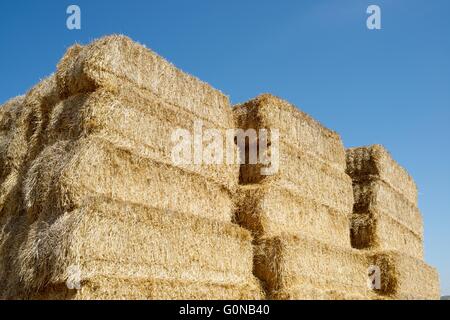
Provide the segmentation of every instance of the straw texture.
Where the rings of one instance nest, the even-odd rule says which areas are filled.
[[[75,207],[81,203],[85,197],[93,194],[105,196],[124,201],[153,206],[170,210],[186,212],[223,221],[230,221],[233,213],[233,205],[231,197],[217,185],[204,180],[199,176],[181,169],[138,156],[126,149],[122,149],[110,143],[99,138],[86,138],[75,142],[67,141],[62,141],[45,148],[32,164],[26,175],[24,183],[25,204],[29,215],[33,217],[40,212],[56,211],[62,213]]]
[[[347,150],[347,171],[353,180],[367,180],[368,177],[375,176],[386,182],[390,186],[409,200],[412,204],[417,205],[417,188],[415,182],[405,169],[396,162],[385,148],[380,145],[373,145],[373,146],[353,148]]]
[[[380,294],[387,296],[394,299],[407,300],[422,300],[424,299],[439,300],[440,294],[439,277],[437,271],[420,260],[407,255],[392,251],[377,252],[371,256],[371,263],[381,268],[381,287]]]
[[[180,281],[215,284],[219,286],[233,286],[245,289],[255,282],[251,274],[253,252],[249,232],[231,224],[202,219],[182,214],[105,199],[91,199],[88,203],[73,211],[59,216],[43,215],[31,225],[27,238],[20,248],[14,264],[18,276],[9,280],[7,296],[19,296],[28,297],[47,287],[64,283],[70,276],[70,271],[75,265],[80,271],[81,281],[102,277],[125,278],[135,281],[148,280]],[[23,288],[23,292],[17,291],[16,288]],[[19,287],[17,282],[24,282]]]
[[[232,196],[238,181],[239,165],[173,165],[170,156],[172,131],[178,128],[191,130],[195,120],[201,120],[205,130],[211,128],[223,131],[234,126],[233,115],[227,97],[195,78],[183,73],[152,52],[121,36],[110,36],[83,47],[77,45],[69,49],[59,64],[57,73],[37,85],[25,97],[10,101],[1,109],[0,122],[1,173],[0,262],[0,296],[4,298],[43,298],[106,299],[110,298],[187,299],[246,299],[261,298],[262,293],[258,282],[252,275],[253,252],[250,233],[231,223],[233,208]],[[74,294],[64,287],[73,267],[80,269],[82,289]],[[141,296],[131,292],[143,289]]]
[[[374,178],[361,182],[355,180],[353,189],[355,201],[354,212],[356,213],[379,212],[389,216],[392,219],[403,225],[413,232],[419,235],[423,235],[423,220],[420,212],[416,205],[414,205],[398,193],[382,180]]]
[[[173,164],[171,154],[174,144],[171,137],[175,129],[184,129],[192,131],[196,117],[183,109],[166,103],[150,93],[123,86],[115,93],[102,89],[90,94],[79,94],[62,101],[56,105],[50,116],[49,123],[46,134],[49,143],[60,140],[71,139],[77,139],[84,136],[97,135],[116,144],[119,144],[146,158],[150,158],[169,165]],[[238,179],[239,165],[210,165],[192,164],[178,165],[184,169],[202,176],[209,180],[213,180],[231,191],[235,189]],[[202,126],[204,130],[214,128],[213,123],[205,121]],[[226,129],[220,128],[224,137]],[[208,143],[204,141],[204,148]],[[237,149],[233,152],[237,153]]]
[[[20,96],[10,100],[1,107],[0,108],[0,213],[6,204],[7,199],[13,191],[18,179],[21,162],[18,158],[23,156],[26,152],[23,147],[19,148],[19,142],[25,131],[20,120],[23,109],[24,96]]]
[[[356,298],[363,299],[368,298],[367,279],[368,261],[366,255],[353,249],[347,249],[327,244],[311,239],[292,236],[286,236],[267,239],[261,239],[257,244],[255,258],[255,274],[261,279],[265,281],[266,287],[270,293],[269,299],[352,299]]]
[[[274,142],[279,144],[279,166],[279,171],[273,175],[263,176],[260,171],[264,164],[241,165],[240,178],[241,185],[237,199],[236,222],[250,230],[256,238],[254,274],[265,283],[265,290],[269,299],[366,299],[370,296],[366,286],[367,270],[367,257],[350,247],[350,215],[354,205],[352,181],[345,171],[345,150],[338,134],[327,129],[289,103],[270,95],[262,95],[233,109],[239,127],[245,130],[254,129],[279,130],[279,141],[274,141],[269,133],[267,155],[276,154]],[[248,141],[245,147],[247,159],[252,141]]]
[[[400,252],[422,260],[424,256],[423,241],[423,220],[417,205],[417,191],[414,182],[404,169],[397,164],[383,147],[376,145],[375,146],[356,148],[347,150],[347,172],[352,177],[355,203],[352,218],[351,239],[353,247],[361,249],[386,250],[396,250]]]
[[[193,282],[185,281],[151,280],[122,278],[98,277],[89,279],[83,280],[81,290],[70,290],[64,285],[55,285],[47,287],[43,291],[33,295],[30,299],[47,300],[156,300],[257,300],[261,299],[262,295],[260,287],[257,281],[242,286],[232,285],[223,285],[212,283]]]
[[[342,142],[338,134],[326,128],[293,105],[284,100],[269,94],[263,94],[243,104],[235,106],[234,111],[238,123],[240,128],[266,129],[271,128],[280,130],[280,140],[291,147],[315,157],[320,161],[333,165],[342,170],[345,170],[345,150],[343,149]]]
[[[388,215],[381,214],[377,212],[367,214],[355,214],[352,216],[351,237],[352,247],[360,249],[387,250],[397,250],[404,253],[419,259],[424,259],[423,237],[413,232],[400,223],[393,219]]]
[[[266,183],[254,185],[242,185],[236,198],[237,200],[236,222],[249,230],[251,230],[255,237],[272,237],[284,234],[288,234],[312,237],[328,243],[332,243],[346,247],[350,247],[349,224],[349,216],[312,200],[300,196],[287,186],[280,183]]]
[[[317,158],[293,148],[283,143],[280,144],[279,170],[275,174],[267,176],[261,176],[261,168],[267,166],[260,164],[253,165],[249,164],[241,166],[240,179],[241,184],[253,184],[261,182],[268,183],[280,181],[282,183],[291,185],[292,190],[301,196],[320,203],[334,209],[335,210],[348,213],[352,211],[353,205],[353,192],[351,179],[344,171],[331,166],[324,162],[317,161]],[[290,138],[281,136],[281,140]],[[271,151],[269,146],[268,152]]]
[[[77,45],[69,50],[58,66],[56,74],[61,96],[68,96],[82,92],[89,92],[101,87],[115,91],[125,83],[152,93],[168,103],[179,106],[196,115],[201,119],[209,120],[220,126],[232,123],[232,115],[227,97],[207,84],[183,72],[150,50],[134,42],[127,37],[119,35],[114,35],[102,38],[84,47]]]
[[[335,133],[327,129],[289,103],[271,95],[265,94],[243,104],[234,107],[233,111],[239,128],[244,130],[253,129],[279,130],[279,160],[279,171],[271,175],[265,176],[261,175],[262,163],[241,165],[240,176],[241,187],[237,197],[236,221],[253,232],[256,237],[272,237],[286,234],[308,236],[330,243],[336,243],[350,249],[349,234],[349,217],[353,207],[353,192],[351,179],[345,172],[345,150],[339,136]],[[272,138],[269,132],[268,137],[269,144],[266,152],[269,156],[273,151]],[[248,158],[251,141],[247,141],[246,150],[246,158]],[[262,149],[258,144],[257,149]]]
[[[228,97],[207,84],[183,72],[153,52],[123,36],[112,35],[84,46],[72,45],[58,64],[56,73],[41,81],[25,95],[12,99],[0,107],[0,299],[402,299],[439,299],[439,279],[437,271],[423,262],[423,221],[417,206],[417,187],[406,171],[379,145],[345,150],[340,137],[285,100],[266,94],[231,109]],[[268,129],[268,147],[264,155],[272,161],[267,164],[175,164],[172,158],[174,129],[183,129],[193,134],[195,122],[201,122],[202,130],[217,129],[224,138],[235,129]],[[369,266],[377,266],[381,269],[382,288],[373,292],[367,285]],[[251,140],[241,146],[236,139],[232,149],[235,159],[243,146],[248,160]],[[280,165],[273,175],[262,176],[261,168],[276,164]],[[269,132],[274,129],[279,130],[279,142]],[[80,285],[80,289],[71,289],[75,283]],[[203,150],[210,142],[203,140]]]

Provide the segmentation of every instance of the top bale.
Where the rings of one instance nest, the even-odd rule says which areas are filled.
[[[56,74],[61,96],[66,97],[77,93],[94,91],[98,86],[113,90],[121,86],[125,81],[137,87],[152,92],[165,101],[187,109],[201,118],[213,121],[222,127],[232,123],[232,116],[228,97],[224,95],[207,84],[190,75],[186,74],[152,51],[124,36],[118,35],[112,35],[100,39],[86,46],[75,45],[69,49],[58,65],[58,69]]]
[[[237,105],[234,109],[234,113],[240,128],[245,129],[278,129],[280,133],[280,138],[281,142],[301,152],[303,152],[340,170],[345,170],[345,150],[339,135],[335,132],[328,129],[293,105],[279,98],[269,94],[263,94],[241,105]]]
[[[378,178],[385,182],[395,190],[401,194],[415,205],[417,205],[418,192],[417,187],[413,179],[404,168],[399,165],[392,157],[388,151],[382,145],[372,145],[372,146],[352,148],[347,150],[347,172],[352,178],[354,182],[361,182],[369,180],[369,179]]]

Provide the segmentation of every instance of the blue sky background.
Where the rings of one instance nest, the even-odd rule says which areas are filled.
[[[443,294],[450,294],[450,170],[449,166],[450,80],[450,0],[384,0],[274,1],[257,0],[125,1],[16,1],[0,1],[0,103],[25,92],[45,76],[51,74],[67,48],[75,42],[86,43],[105,34],[123,33],[153,49],[182,69],[208,82],[230,96],[235,103],[244,101],[266,91],[283,97],[342,135],[347,147],[377,143],[384,144],[398,161],[410,171],[420,187],[420,207],[424,216],[426,261],[440,270]],[[378,4],[382,10],[382,31],[369,31],[366,27],[366,9],[369,4]],[[71,31],[66,28],[66,9],[69,4],[80,5],[82,13],[82,31]]]

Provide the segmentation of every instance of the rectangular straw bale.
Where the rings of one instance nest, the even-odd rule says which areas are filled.
[[[353,186],[355,202],[354,211],[356,213],[374,213],[385,215],[421,237],[423,236],[423,221],[422,216],[417,206],[412,203],[407,199],[392,188],[382,180],[378,179],[371,179],[361,182],[355,182]]]
[[[262,164],[252,165],[250,164],[241,166],[240,177],[241,184],[253,184],[259,182],[270,183],[276,181],[280,181],[291,186],[299,196],[306,198],[327,206],[337,211],[345,212],[347,214],[351,213],[354,205],[352,182],[350,177],[343,170],[339,170],[325,162],[320,162],[315,158],[306,153],[300,152],[286,144],[280,144],[279,171],[273,175],[267,176],[261,180],[260,177]]]
[[[105,203],[94,204],[80,209],[80,215],[90,216],[82,221],[74,235],[81,243],[77,248],[84,259],[94,262],[85,264],[87,274],[106,274],[149,277],[166,279],[195,280],[206,279],[212,282],[228,284],[234,284],[245,283],[251,275],[253,254],[249,232],[231,223],[224,223],[175,212],[132,205],[117,203]],[[117,262],[125,264],[123,269],[115,267]],[[95,261],[100,262],[97,270]]]
[[[2,183],[6,175],[7,168],[10,167],[12,153],[10,148],[13,137],[16,132],[16,128],[19,123],[19,118],[23,109],[22,109],[24,98],[24,96],[18,96],[8,101],[0,107],[0,183]]]
[[[408,300],[421,300],[425,299],[440,300],[440,293],[439,276],[435,268],[429,266],[421,260],[410,256],[393,251],[386,251],[384,252],[378,252],[372,255],[370,259],[372,264],[379,267],[381,272],[381,289],[379,293],[395,299]]]
[[[99,137],[81,139],[77,141],[61,141],[45,148],[39,156],[32,163],[26,175],[24,183],[25,204],[28,214],[32,219],[38,215],[47,212],[61,212],[69,211],[79,206],[88,195],[98,195],[107,196],[119,200],[182,212],[227,222],[231,220],[233,209],[232,199],[228,191],[219,185],[199,175],[166,164],[142,157],[125,148],[120,148]]]
[[[51,76],[45,79],[28,91],[26,95],[12,99],[0,108],[1,112],[0,127],[0,211],[4,208],[9,208],[7,211],[13,212],[20,207],[21,201],[18,197],[18,190],[21,176],[25,166],[33,156],[36,150],[42,146],[39,137],[42,132],[42,127],[46,120],[47,111],[50,107],[58,98],[54,92],[56,87],[54,76]]]
[[[11,129],[15,124],[21,111],[24,99],[24,96],[18,96],[9,100],[0,106],[0,137],[3,139],[10,133]]]
[[[83,281],[81,290],[69,290],[65,284],[49,286],[31,297],[32,299],[43,300],[259,300],[263,298],[262,292],[258,282],[254,281],[245,285],[231,285],[190,281],[141,279],[127,278],[95,277],[87,279]]]
[[[310,199],[299,196],[288,187],[281,184],[274,183],[241,186],[237,195],[237,211],[235,219],[238,224],[252,231],[256,237],[270,237],[279,236],[286,233],[307,236],[329,243],[333,243],[340,246],[350,248],[349,222],[348,213],[335,210]]]
[[[59,216],[53,212],[41,215],[31,226],[30,233],[17,256],[17,277],[24,280],[27,287],[24,292],[36,292],[48,285],[62,283],[71,278],[71,272],[76,266],[81,280],[105,276],[141,280],[159,280],[207,283],[228,286],[245,286],[253,282],[252,267],[253,250],[249,232],[235,225],[164,210],[106,199],[90,199],[79,209]]]
[[[23,112],[23,108],[24,96],[20,96],[13,98],[8,101],[0,107],[0,159],[1,163],[0,172],[1,174],[7,165],[8,161],[11,161],[13,151],[11,147],[11,143],[14,138],[14,136],[17,132],[17,128],[21,123],[20,118]]]
[[[21,104],[19,116],[15,118],[13,127],[18,128],[22,127],[25,133],[21,134],[23,137],[20,143],[28,147],[27,158],[30,158],[35,150],[40,147],[40,140],[43,130],[47,124],[49,114],[52,108],[59,100],[59,96],[57,92],[56,80],[54,74],[41,81],[29,90],[21,99]]]
[[[99,135],[113,143],[118,143],[131,149],[142,156],[171,165],[175,165],[172,159],[172,151],[178,141],[172,141],[172,136],[176,129],[185,129],[193,136],[195,116],[185,110],[166,103],[154,95],[143,95],[135,90],[123,88],[115,93],[100,89],[92,93],[75,95],[59,103],[54,109],[50,116],[49,125],[46,132],[46,136],[49,143],[64,139],[77,139],[84,136]],[[224,161],[219,164],[194,164],[191,158],[192,162],[184,164],[176,164],[180,167],[203,176],[208,179],[212,179],[231,190],[235,188],[238,181],[239,169],[239,164],[227,165]],[[205,121],[203,125],[203,130],[216,129],[220,131],[225,145],[225,128],[215,128],[211,122]],[[204,148],[208,145],[209,141],[203,141]],[[233,145],[235,154],[237,154],[237,147]]]
[[[23,231],[27,225],[26,217],[21,215],[22,203],[20,192],[20,188],[21,170],[28,151],[28,144],[26,143],[27,133],[31,132],[30,128],[32,124],[28,121],[25,115],[27,110],[24,106],[25,96],[20,96],[10,100],[0,107],[0,299],[2,299],[6,288],[6,284],[9,279],[15,275],[15,271],[12,267],[11,262],[16,256],[20,240],[23,236]]]
[[[375,211],[375,212],[365,214],[361,213],[352,215],[351,232],[351,243],[354,248],[362,249],[383,250],[396,250],[419,259],[424,259],[424,254],[423,237],[412,231],[388,215],[381,214]]]
[[[20,246],[27,234],[28,222],[27,217],[18,210],[12,208],[13,204],[3,206],[4,211],[0,213],[0,300],[4,300],[8,297],[7,293],[9,289],[9,283],[13,278],[15,282],[17,278],[17,270],[14,263],[16,261]],[[18,199],[17,195],[9,199],[12,202]]]
[[[231,124],[233,120],[228,97],[196,78],[183,72],[150,50],[124,36],[115,35],[102,38],[86,46],[77,45],[69,49],[59,64],[56,73],[61,96],[69,96],[77,93],[93,91],[99,87],[115,90],[125,82],[154,94],[167,103],[176,105],[194,114],[201,119],[207,119],[218,125],[224,124]]]
[[[347,173],[351,176],[354,181],[363,181],[373,176],[378,177],[415,205],[417,205],[417,196],[418,194],[416,185],[413,179],[404,168],[397,163],[383,146],[379,145],[372,145],[374,146],[352,148],[347,150]]]
[[[366,255],[356,250],[333,246],[314,240],[303,237],[291,236],[283,236],[267,239],[262,239],[257,242],[255,253],[255,275],[265,282],[269,297],[275,299],[312,299],[317,298],[317,289],[326,298],[332,298],[332,293],[344,299],[356,296],[365,297],[368,293],[367,281],[368,263]]]
[[[17,191],[19,187],[20,173],[21,168],[28,149],[26,141],[26,134],[29,123],[23,120],[24,108],[23,106],[24,96],[20,96],[10,100],[0,107],[0,215],[13,215],[20,207],[20,200],[17,196]]]
[[[47,113],[51,111],[51,107],[59,101],[60,101],[59,91],[55,74],[51,74],[51,75],[43,79],[27,92],[25,97],[24,104],[29,108],[35,108],[36,113],[40,113],[36,116],[40,117],[40,121],[45,121],[48,119],[44,119]]]
[[[27,92],[24,101],[24,113],[22,119],[23,123],[27,123],[26,137],[25,137],[28,148],[24,162],[27,164],[39,153],[45,144],[46,138],[45,130],[48,125],[50,115],[55,105],[60,99],[55,75],[51,75],[40,82]]]
[[[345,150],[338,134],[326,128],[293,105],[281,99],[269,94],[264,94],[243,104],[236,106],[233,110],[238,123],[238,127],[242,129],[247,129],[252,128],[256,130],[263,129],[278,129],[280,133],[280,141],[301,152],[306,153],[313,157],[318,161],[325,162],[335,167],[340,170],[345,170]]]

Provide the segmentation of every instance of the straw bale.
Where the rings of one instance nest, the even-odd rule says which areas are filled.
[[[362,170],[353,184],[355,203],[352,221],[351,239],[353,247],[362,249],[367,248],[382,250],[397,250],[422,260],[424,255],[423,244],[423,222],[421,214],[418,208],[410,200],[400,193],[384,180],[373,175],[364,177]]]
[[[81,290],[70,290],[63,284],[50,286],[38,293],[33,295],[31,299],[46,300],[156,300],[259,300],[264,297],[259,284],[256,280],[244,285],[236,285],[195,282],[191,281],[139,279],[99,277],[83,280]]]
[[[93,135],[98,135],[113,143],[117,142],[144,157],[172,165],[172,148],[176,145],[172,140],[172,135],[176,128],[185,129],[192,133],[196,117],[192,114],[181,108],[166,103],[154,95],[148,94],[143,95],[141,91],[130,88],[123,88],[115,93],[102,89],[97,90],[93,93],[75,95],[58,103],[52,112],[46,134],[48,144],[59,140],[72,139]],[[196,173],[214,181],[231,190],[235,188],[238,181],[239,169],[239,164],[227,165],[226,163],[209,165],[203,164],[186,163],[176,165],[186,170]],[[205,121],[203,125],[203,130],[214,128],[212,123]],[[222,136],[225,137],[225,129],[221,129]],[[234,145],[235,155],[238,149]],[[208,141],[204,141],[204,146],[208,144]]]
[[[279,181],[284,184],[290,185],[291,190],[300,196],[314,201],[332,208],[337,211],[344,212],[347,214],[351,213],[354,205],[352,182],[350,177],[343,170],[339,170],[331,166],[324,162],[317,161],[317,158],[312,157],[308,154],[295,149],[288,145],[281,143],[280,147],[279,170],[276,174],[263,177],[261,177],[261,167],[266,166],[262,164],[253,165],[249,164],[241,166],[240,175],[240,184],[269,183]]]
[[[28,122],[28,126],[26,139],[26,143],[28,148],[25,162],[27,163],[37,155],[43,147],[46,138],[45,131],[49,121],[49,117],[54,106],[59,100],[58,90],[55,76],[51,75],[40,82],[29,91],[25,96],[24,105],[26,118],[22,121]]]
[[[381,145],[345,150],[339,136],[287,102],[266,93],[231,110],[227,97],[207,84],[181,71],[153,52],[123,36],[108,36],[85,46],[74,45],[59,62],[57,73],[40,82],[24,96],[13,99],[0,108],[0,284],[0,298],[67,299],[260,299],[264,297],[257,277],[262,280],[269,299],[439,299],[439,279],[436,270],[423,263],[423,221],[417,206],[417,189],[413,180]],[[264,177],[260,173],[261,165],[173,165],[171,158],[173,129],[191,129],[195,120],[202,120],[205,129],[219,129],[223,133],[237,124],[240,129],[278,129],[280,133],[280,169],[276,175]],[[369,265],[379,266],[382,272],[382,288],[375,293],[367,288]],[[66,282],[74,277],[74,268],[80,272],[81,290],[68,290]],[[256,239],[253,246],[251,233],[230,222],[234,212],[236,222],[252,231]],[[350,249],[350,233],[353,246],[364,250]],[[243,184],[235,196],[238,180]]]
[[[95,136],[73,141],[66,141],[62,140],[45,148],[42,152],[32,163],[26,175],[24,183],[25,205],[31,219],[47,212],[57,212],[62,213],[73,209],[83,202],[84,198],[90,195],[106,196],[119,200],[198,215],[227,222],[231,220],[233,212],[233,203],[228,191],[211,181],[207,181],[200,175],[188,172],[179,168],[139,156],[126,148],[112,144],[104,139]]]
[[[48,122],[48,117],[53,107],[59,100],[57,89],[55,76],[51,75],[40,82],[28,91],[23,99],[21,117],[15,121],[18,127],[22,127],[23,137],[20,143],[28,147],[26,159],[32,158],[43,142],[42,139],[43,132]],[[18,159],[25,160],[23,155],[18,157]]]
[[[380,145],[373,145],[373,146],[353,148],[347,150],[347,173],[351,176],[354,181],[363,181],[373,176],[378,177],[415,205],[417,205],[417,188],[415,182],[405,169],[398,164],[384,147]]]
[[[345,170],[345,150],[338,134],[326,128],[293,105],[281,99],[269,94],[263,94],[250,101],[235,107],[234,112],[239,128],[246,129],[252,128],[256,130],[261,129],[278,129],[280,133],[280,141],[299,151],[299,152],[308,154],[313,157],[318,161],[324,162],[340,170]]]
[[[24,98],[24,96],[19,96],[9,100],[4,104],[0,106],[0,162],[1,166],[0,169],[2,173],[4,168],[7,160],[6,157],[9,143],[11,139],[11,135],[13,132],[13,128],[15,127],[21,112]]]
[[[23,106],[24,97],[22,96],[10,100],[0,108],[1,112],[0,127],[0,216],[5,215],[12,215],[20,209],[21,205],[21,201],[17,194],[20,189],[20,174],[27,151],[26,137],[30,124],[26,120],[25,110]]]
[[[302,197],[297,193],[293,192],[289,187],[279,183],[265,183],[256,185],[247,185],[241,186],[237,195],[237,208],[235,220],[240,225],[252,231],[255,237],[270,237],[279,236],[286,233],[307,236],[326,242],[350,248],[349,221],[348,214],[343,212],[337,211],[308,198]]]
[[[293,287],[275,292],[274,291],[270,297],[271,300],[380,300],[378,295],[368,292],[362,293],[349,286],[348,287],[340,286],[333,289],[321,289],[315,284],[308,283],[305,280],[305,283],[297,284]]]
[[[355,214],[352,216],[351,233],[351,243],[354,248],[362,249],[385,250],[396,250],[419,259],[424,259],[424,254],[423,237],[413,232],[408,228],[394,219],[390,216],[375,211],[372,213],[362,214]]]
[[[16,129],[19,124],[19,119],[21,114],[23,110],[22,108],[24,96],[19,96],[9,100],[4,105],[0,106],[0,184],[7,177],[14,164],[11,154],[12,154],[11,142],[13,141],[17,129]]]
[[[115,35],[102,38],[86,46],[77,45],[69,50],[58,66],[56,74],[61,95],[66,97],[77,93],[93,91],[99,87],[115,90],[122,86],[124,82],[152,93],[159,97],[167,103],[176,105],[194,114],[201,119],[209,120],[220,126],[224,124],[232,124],[232,114],[229,103],[229,98],[207,84],[187,74],[176,68],[170,63],[150,50],[124,36]]]
[[[216,284],[222,286],[246,286],[254,282],[252,271],[252,263],[253,251],[249,232],[235,225],[155,208],[120,202],[108,198],[96,199],[89,198],[79,209],[59,215],[53,213],[40,216],[30,227],[27,237],[20,247],[14,265],[16,269],[16,279],[9,279],[10,284],[8,294],[13,297],[35,293],[46,287],[66,282],[74,265],[79,271],[81,281],[103,277],[123,278],[138,280],[151,280],[180,281]]]
[[[306,237],[290,236],[283,236],[267,239],[262,239],[257,242],[255,252],[255,263],[254,270],[256,276],[265,282],[269,299],[313,299],[319,297],[329,299],[338,297],[351,299],[357,297],[363,298],[369,295],[367,284],[368,261],[366,255],[357,250],[332,246]]]
[[[2,183],[6,176],[7,176],[11,169],[19,167],[14,162],[14,150],[13,146],[14,140],[17,134],[18,128],[21,124],[20,120],[23,110],[22,105],[23,107],[24,96],[19,96],[10,100],[0,107],[0,183]]]
[[[19,251],[20,244],[24,241],[28,227],[28,222],[26,216],[19,211],[4,210],[0,217],[0,293],[0,300],[5,298],[4,294],[8,289],[8,282],[12,279],[17,279],[17,270],[13,265],[13,261],[17,260],[17,255]]]
[[[379,267],[381,271],[381,289],[379,293],[387,296],[393,299],[410,300],[417,300],[430,299],[439,300],[440,296],[439,276],[436,270],[425,263],[421,260],[410,256],[393,251],[386,251],[372,254],[371,259],[371,263]]]
[[[42,129],[46,120],[47,111],[50,107],[58,98],[55,94],[56,85],[54,80],[54,76],[50,76],[42,81],[30,90],[26,95],[10,100],[6,105],[1,108],[3,114],[0,127],[0,212],[4,208],[6,209],[2,211],[13,213],[21,208],[21,201],[19,192],[22,174],[30,160],[41,146]]]
[[[36,113],[40,113],[36,116],[41,116],[43,117],[49,113],[51,109],[60,99],[56,79],[56,75],[52,74],[41,81],[28,91],[25,97],[25,101],[24,102],[29,108],[36,107]]]
[[[23,210],[22,181],[29,161],[34,155],[35,150],[39,149],[39,137],[46,119],[44,113],[56,100],[54,76],[50,76],[31,89],[26,95],[11,100],[0,108],[0,218],[0,283],[5,284],[11,278],[16,277],[16,271],[12,264],[17,254],[19,246],[26,237],[28,225],[28,220]],[[0,297],[4,288],[3,284],[0,289]]]
[[[354,213],[377,213],[387,216],[415,234],[420,237],[423,237],[423,220],[420,212],[417,206],[412,203],[392,188],[382,180],[378,179],[370,179],[363,182],[355,182],[353,186],[355,200]]]

